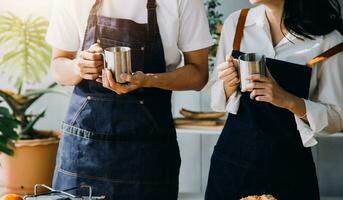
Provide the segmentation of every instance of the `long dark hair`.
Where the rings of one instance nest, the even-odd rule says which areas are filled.
[[[313,36],[325,35],[337,29],[343,35],[343,22],[342,18],[341,7],[338,0],[285,0],[284,5],[283,22],[288,31],[294,35],[298,37],[313,39],[312,35]]]

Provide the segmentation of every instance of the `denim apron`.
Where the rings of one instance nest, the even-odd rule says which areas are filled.
[[[319,192],[315,166],[312,156],[311,149],[303,146],[293,113],[285,109],[279,108],[268,103],[255,101],[250,99],[250,92],[242,93],[240,101],[240,106],[237,115],[230,114],[218,141],[215,147],[211,162],[208,184],[206,192],[205,200],[236,200],[251,195],[271,194],[279,200],[319,200]],[[343,50],[343,44],[340,44],[310,61],[307,66],[267,58],[267,65],[270,72],[279,85],[287,91],[299,97],[307,99],[309,95],[309,91],[311,76],[311,66]],[[237,59],[242,53],[239,50],[243,34],[244,24],[248,13],[248,9],[243,9],[237,27],[232,56]]]
[[[59,147],[53,185],[55,189],[63,190],[84,184],[92,186],[94,195],[105,195],[108,199],[121,200],[155,200],[165,199],[176,200],[178,193],[178,179],[180,163],[180,158],[171,109],[171,91],[152,88],[142,89],[123,95],[118,95],[114,92],[107,89],[95,81],[84,80],[76,86],[73,92],[69,109],[62,127],[63,133]],[[133,71],[143,71],[147,73],[162,73],[166,71],[166,66],[163,46],[159,32],[156,15],[156,0],[148,0],[147,6],[148,14],[148,24],[139,24],[133,21],[125,19],[116,19],[103,16],[97,14],[103,1],[97,0],[91,10],[82,49],[86,50],[93,44],[97,42],[104,48],[115,46],[127,46],[132,48],[132,63]],[[78,191],[76,195],[87,195],[86,191]]]

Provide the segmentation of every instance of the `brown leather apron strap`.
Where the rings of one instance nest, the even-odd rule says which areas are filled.
[[[243,37],[245,24],[249,10],[251,10],[248,8],[246,9],[242,9],[239,17],[236,29],[236,31],[233,44],[233,50],[238,51],[240,51],[241,42]]]
[[[156,4],[156,0],[148,0],[147,6],[148,16],[148,29],[147,31],[148,41],[153,41],[155,39],[157,30],[157,18],[156,9],[157,5]]]
[[[312,68],[313,65],[319,62],[320,62],[324,61],[333,56],[341,52],[343,52],[343,43],[341,43],[331,48],[318,56],[311,60],[306,64],[308,67]]]
[[[103,1],[104,0],[96,0],[90,12],[91,15],[97,15],[99,9]]]

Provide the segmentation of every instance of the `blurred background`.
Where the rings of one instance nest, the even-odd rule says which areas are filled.
[[[180,199],[202,199],[206,185],[210,156],[213,150],[213,147],[218,138],[220,130],[190,130],[178,129],[178,135],[182,157],[182,166],[180,178]],[[339,133],[331,137],[324,137],[319,138],[319,145],[313,149],[315,160],[317,164],[321,193],[324,198],[329,197],[343,200],[343,135]],[[69,97],[64,95],[54,93],[45,95],[34,103],[26,113],[39,113],[46,108],[46,114],[35,124],[35,129],[44,130],[58,130],[65,115],[69,101]],[[0,15],[6,12],[10,12],[14,15],[24,20],[31,16],[42,16],[44,19],[49,20],[53,0],[0,0]],[[179,109],[185,108],[197,111],[209,111],[209,92],[207,87],[202,92],[176,92],[173,96],[173,110],[175,117],[179,117]],[[31,68],[24,68],[9,75],[3,65],[1,65],[1,58],[8,49],[1,44],[5,41],[0,41],[0,89],[14,91],[18,91],[18,85],[15,85],[16,77],[26,73]],[[215,6],[213,9],[218,13],[208,17],[219,21],[225,19],[230,13],[241,8],[250,6],[249,0],[220,0],[221,5]],[[52,82],[49,72],[41,74],[40,79],[34,84],[23,84],[20,91],[25,91],[28,89],[39,89],[48,87]],[[64,87],[63,91],[71,92],[72,88]],[[212,3],[217,1],[207,0]],[[223,16],[218,15],[222,12]],[[41,59],[44,60],[44,54]]]

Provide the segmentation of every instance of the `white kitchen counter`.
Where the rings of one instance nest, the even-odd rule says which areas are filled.
[[[178,134],[189,134],[206,135],[212,135],[219,136],[222,131],[223,127],[201,127],[203,128],[195,127],[191,127],[187,128],[181,127],[177,127],[176,130]]]
[[[223,127],[224,126],[210,127],[189,127],[180,127],[182,126],[176,128],[176,130],[178,134],[190,134],[205,135],[209,136],[210,135],[219,136],[222,131]],[[325,137],[334,137],[343,138],[343,131],[342,133],[338,133],[330,135],[324,135],[322,134],[315,136],[320,138]]]

